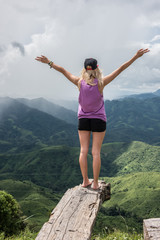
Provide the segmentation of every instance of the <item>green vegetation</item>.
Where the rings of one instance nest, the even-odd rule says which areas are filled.
[[[9,180],[4,180],[0,181],[0,189],[2,189],[13,195],[14,197],[18,202],[24,215],[25,215],[25,219],[29,219],[27,221],[31,230],[38,232],[41,227],[43,223],[47,221],[49,217],[51,212],[57,204],[59,201],[62,195],[53,193],[50,189],[44,188],[36,185],[31,182],[27,181],[22,181],[24,182],[12,180],[7,179]]]
[[[78,184],[82,181],[78,158],[79,158],[79,148],[66,146],[48,146],[37,150],[19,153],[0,154],[0,179],[6,179],[10,178],[23,181],[24,180],[32,181],[35,184],[49,188],[56,192],[64,192],[68,189]],[[100,175],[101,177],[122,175],[134,172],[152,172],[160,171],[160,151],[160,146],[153,146],[140,142],[122,143],[110,143],[102,145],[102,152],[101,156],[102,160],[102,166]],[[89,177],[92,178],[92,157],[90,151],[88,155],[89,173]]]
[[[119,207],[136,214],[141,217],[144,218],[159,217],[160,208],[159,204],[160,188],[159,181],[160,183],[160,172],[144,172],[140,173],[128,174],[127,175],[115,177],[113,178],[104,178],[106,182],[110,182],[112,187],[112,196],[111,200],[105,203],[104,202],[104,207],[108,208],[114,205],[118,205]]]
[[[99,235],[92,236],[91,240],[143,240],[143,238],[142,234],[137,234],[136,232],[131,234],[131,233],[122,232],[118,231],[114,231],[113,233],[105,233],[105,229],[102,234],[97,234]]]
[[[29,107],[17,101],[12,99],[8,105],[0,101],[0,107],[3,109],[2,114],[0,111],[0,126],[1,140],[0,144],[1,152],[23,152],[30,151],[34,149],[39,149],[44,146],[53,145],[60,145],[77,146],[79,145],[78,138],[77,130],[76,126],[67,123],[46,113],[40,111]]]
[[[21,232],[17,235],[13,235],[10,237],[5,237],[4,233],[1,233],[0,236],[0,240],[23,240],[21,239],[26,240],[35,240],[35,239],[37,235],[37,233],[33,233],[27,228],[26,227],[25,231]]]
[[[36,234],[29,232],[32,231],[37,233],[44,222],[48,220],[51,211],[56,205],[65,191],[70,188],[81,183],[82,179],[78,160],[79,156],[79,144],[76,124],[74,119],[74,113],[65,111],[66,118],[63,119],[64,113],[57,105],[54,112],[51,104],[39,99],[34,102],[34,107],[42,111],[26,106],[26,100],[19,102],[12,99],[0,100],[0,189],[4,190],[13,195],[20,205],[30,230],[26,229],[25,233],[7,239],[21,240],[19,239],[35,239]],[[160,178],[160,127],[159,96],[151,99],[145,99],[141,100],[132,98],[110,101],[106,101],[105,104],[108,120],[107,131],[101,155],[102,163],[100,176],[107,182],[111,182],[111,189],[112,195],[110,201],[104,203],[99,213],[94,227],[92,239],[100,240],[117,239],[142,239],[142,236],[135,233],[142,233],[142,222],[143,218],[159,217],[160,210],[159,203],[160,190],[159,186]],[[92,158],[90,149],[88,156],[88,161],[89,177],[92,178]],[[1,232],[0,239],[4,239],[4,234]],[[71,123],[71,119],[73,124],[67,124],[64,120]],[[55,113],[57,118],[53,117]]]
[[[160,146],[153,146],[140,142],[122,143],[110,143],[102,145],[102,162],[101,175],[107,182],[111,182],[112,190],[112,199],[104,205],[99,214],[94,229],[94,233],[98,233],[99,229],[107,226],[111,231],[115,228],[125,231],[127,230],[131,231],[134,227],[138,232],[142,232],[142,218],[149,217],[156,217],[159,213],[158,196],[159,192],[158,187],[160,166],[159,162],[160,150]],[[32,216],[29,220],[30,227],[34,230],[38,230],[48,218],[51,211],[59,200],[59,196],[69,188],[73,187],[81,183],[82,178],[80,171],[78,159],[79,155],[79,148],[74,148],[66,146],[51,146],[44,147],[39,150],[23,153],[11,154],[0,154],[0,178],[5,180],[0,181],[0,189],[5,190],[16,198],[20,204],[23,211],[27,218]],[[92,160],[91,153],[88,154],[89,171],[89,175],[92,179]],[[17,180],[8,180],[10,178]],[[126,222],[128,227],[126,229]],[[105,176],[111,176],[108,178]],[[46,207],[46,202],[48,203]]]
[[[108,229],[111,233],[115,229],[120,230],[124,232],[133,232],[133,229],[140,233],[142,232],[142,220],[145,218],[159,217],[160,208],[159,205],[159,200],[160,190],[159,185],[160,177],[160,173],[149,172],[143,173],[128,174],[121,176],[110,178],[104,178],[106,182],[110,182],[112,187],[112,193],[111,200],[104,203],[97,217],[93,231],[93,235],[98,235],[101,229]],[[50,190],[45,188],[39,187],[32,183],[27,181],[22,182],[18,181],[10,180],[4,180],[0,182],[0,188],[5,189],[9,192],[13,194],[18,201],[26,217],[26,218],[32,216],[32,217],[28,219],[29,225],[32,230],[37,232],[43,224],[45,222],[48,220],[50,213],[62,196],[56,194]]]
[[[101,158],[102,156],[102,165],[101,176],[117,176],[126,174],[130,173],[141,172],[159,172],[160,170],[160,146],[153,146],[142,142],[134,141],[135,142],[127,143],[122,142],[118,143],[115,143],[103,144]]]
[[[32,99],[28,99],[22,98],[24,99],[18,98],[20,99],[15,99],[18,101],[30,107],[41,111],[47,113],[68,123],[74,124],[74,126],[77,122],[77,113],[71,110],[65,108],[59,105],[57,105],[52,102],[50,102],[43,98]],[[78,110],[78,105],[77,108]]]
[[[143,219],[155,217],[159,217],[160,209],[159,203],[160,189],[159,183],[160,181],[160,172],[147,172],[145,173],[138,173],[128,174],[121,176],[110,178],[104,178],[105,182],[110,182],[112,189],[111,188],[112,195],[110,201],[105,202],[98,215],[96,221],[94,229],[94,233],[98,233],[99,229],[104,229],[106,228],[112,231],[115,229],[119,230],[132,232],[134,227],[137,232],[142,233],[142,227]]]
[[[14,99],[0,98],[0,135],[1,133],[0,146],[1,152],[24,152],[29,151],[50,145],[65,145],[78,147],[79,143],[77,131],[77,121],[75,118],[74,113],[69,110],[56,106],[56,110],[54,112],[55,106],[51,103],[40,100],[33,101],[35,109],[27,106],[32,104],[32,102],[27,103],[27,100],[23,100],[22,103]],[[155,145],[160,145],[160,138],[159,134],[160,130],[160,114],[159,110],[160,106],[160,98],[158,96],[154,98],[141,100],[133,98],[126,98],[122,100],[105,101],[105,106],[108,120],[107,125],[107,131],[104,142],[123,142],[140,141]],[[65,122],[65,120],[71,123],[71,124]],[[72,123],[74,118],[74,124]]]
[[[137,231],[135,232],[142,233],[142,225],[143,219],[130,211],[131,210],[127,209],[128,210],[121,208],[117,205],[113,205],[113,206],[106,208],[108,207],[102,207],[99,212],[93,229],[93,234],[99,234],[101,228],[102,229],[106,229],[110,232],[113,232],[115,229],[121,231],[126,232],[133,233],[133,229]]]
[[[105,137],[105,142],[129,142],[137,140],[151,144],[160,145],[160,134],[159,136],[160,128],[160,110],[159,112],[160,106],[160,97],[156,96],[158,97],[150,98],[142,100],[134,98],[126,98],[118,100],[109,101],[105,101],[106,112],[108,120],[107,127],[107,133]]]
[[[124,240],[143,240],[142,234],[137,234],[136,232],[132,234],[118,231],[114,231],[113,233],[106,233],[106,230],[104,230],[103,233],[96,235],[92,236],[91,239],[92,240]],[[37,234],[35,233],[30,232],[30,230],[26,229],[25,231],[20,233],[18,236],[14,235],[15,236],[5,238],[3,233],[1,234],[0,235],[0,240],[23,240],[35,240],[35,238]]]
[[[82,179],[78,160],[79,156],[79,148],[73,148],[65,146],[51,146],[49,147],[42,148],[39,150],[31,151],[31,152],[12,154],[1,154],[0,157],[1,161],[0,162],[0,179],[6,179],[10,178],[23,181],[24,180],[28,180],[34,183],[51,189],[55,192],[65,192],[69,188],[74,186],[80,183]],[[89,165],[90,177],[92,171],[91,160],[91,156],[89,156]]]
[[[19,205],[12,195],[9,194],[4,191],[0,191],[0,233],[3,232],[7,237],[7,235],[11,235],[20,231],[21,230],[23,230],[25,226],[23,222],[21,217],[21,213]]]

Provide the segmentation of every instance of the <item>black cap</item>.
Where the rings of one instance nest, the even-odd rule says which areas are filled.
[[[97,60],[92,58],[87,58],[89,59],[85,59],[84,66],[86,70],[88,65],[89,66],[92,67],[88,70],[95,70],[97,67]]]

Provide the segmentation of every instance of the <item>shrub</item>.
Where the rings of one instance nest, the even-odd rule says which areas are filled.
[[[21,230],[25,229],[25,225],[23,221],[22,222],[21,213],[22,213],[19,206],[17,202],[13,197],[13,196],[9,194],[4,191],[0,191],[0,232],[4,232],[6,236],[7,235],[10,235],[15,234]]]

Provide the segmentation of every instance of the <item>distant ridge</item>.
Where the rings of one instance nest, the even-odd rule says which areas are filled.
[[[160,134],[159,136],[160,128],[159,122],[160,118],[160,96],[154,96],[156,97],[143,99],[135,98],[126,98],[119,100],[105,101],[105,106],[107,117],[107,132],[105,136],[105,142],[114,142],[127,141],[125,142],[134,141],[142,141],[147,143],[156,145],[160,145]]]
[[[13,136],[17,139],[16,134],[21,137],[22,142],[24,141],[23,137],[31,144],[29,137],[37,139],[37,135],[34,135],[35,130],[39,127],[38,134],[41,135],[43,133],[45,141],[39,139],[35,141],[52,144],[71,144],[71,141],[74,146],[79,146],[77,126],[78,124],[76,113],[52,103],[42,98],[30,100],[26,99],[12,99],[7,97],[5,98],[0,98],[0,121],[3,114],[1,113],[5,110],[6,117],[7,121],[5,121],[2,130],[0,124],[1,135],[3,132],[5,136],[1,138],[0,146],[1,144],[6,147],[10,143]],[[143,99],[135,98],[126,98],[118,100],[105,101],[105,106],[107,117],[107,131],[105,136],[104,143],[109,142],[119,142],[142,141],[151,144],[160,145],[160,134],[159,136],[160,128],[159,122],[160,116],[160,96],[154,95],[156,97]],[[3,130],[6,129],[12,125],[8,139]],[[25,121],[25,128],[19,129],[19,124],[23,125]],[[60,124],[64,125],[61,130]],[[159,94],[158,90],[155,94]],[[34,126],[32,129],[29,127]],[[41,125],[41,128],[37,125]],[[8,135],[8,130],[6,130]],[[18,116],[14,115],[18,114]]]
[[[134,94],[127,96],[126,96],[120,99],[129,98],[144,99],[146,99],[153,98],[159,96],[160,98],[160,89],[156,90],[158,91],[148,93]]]
[[[62,144],[70,146],[75,146],[79,145],[78,138],[77,130],[75,125],[67,123],[66,122],[41,111],[30,107],[14,99],[8,98],[0,98],[0,148],[2,152],[14,149],[14,151],[17,149],[26,151],[32,149],[50,145],[58,145]]]
[[[77,124],[77,114],[73,111],[65,108],[59,105],[53,103],[43,98],[38,98],[30,100],[29,99],[21,98],[16,99],[16,100],[32,108],[34,108],[49,114],[55,117],[67,122],[68,123]]]

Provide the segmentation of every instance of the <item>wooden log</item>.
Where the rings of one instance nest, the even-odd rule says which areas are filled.
[[[160,240],[160,218],[150,218],[152,219],[147,219],[143,220],[143,228],[144,236],[144,240]]]
[[[98,190],[94,190],[90,187],[84,188],[80,185],[70,189],[68,189],[60,201],[57,205],[52,212],[48,222],[45,223],[36,238],[36,240],[89,240],[91,236],[93,226],[100,207],[103,202],[110,199],[110,183],[107,184],[103,181],[99,181],[100,189]]]

